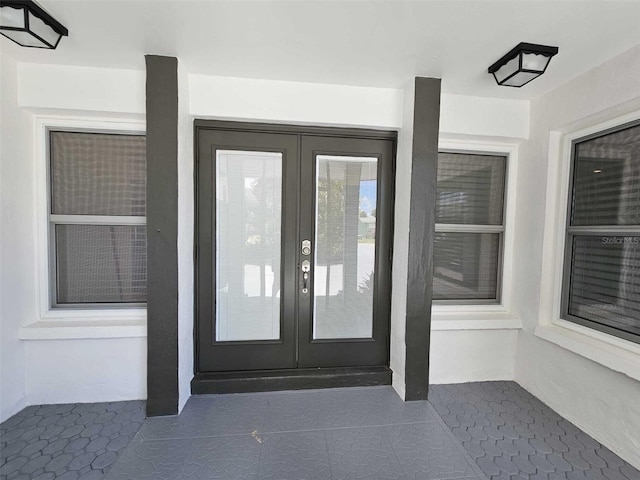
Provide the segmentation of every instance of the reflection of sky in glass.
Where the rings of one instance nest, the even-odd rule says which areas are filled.
[[[376,208],[377,192],[377,184],[376,180],[369,180],[365,181],[360,181],[360,208],[364,211],[369,215],[371,214],[372,210]]]

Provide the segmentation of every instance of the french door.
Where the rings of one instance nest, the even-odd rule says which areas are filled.
[[[218,372],[388,365],[389,344],[393,153],[395,141],[375,132],[250,125],[226,122],[209,122],[197,129],[197,311],[196,345],[198,372]]]

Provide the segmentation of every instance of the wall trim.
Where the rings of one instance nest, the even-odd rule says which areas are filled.
[[[72,339],[92,339],[125,338],[146,337],[146,317],[135,323],[127,320],[94,320],[56,321],[50,320],[42,322],[37,322],[20,328],[19,333],[20,340],[49,340]]]
[[[622,373],[635,380],[640,381],[640,345],[627,342],[632,345],[616,345],[610,342],[605,342],[590,335],[589,328],[578,325],[574,330],[572,322],[561,321],[568,324],[563,327],[556,325],[538,325],[535,330],[535,336],[602,365],[615,371]]]

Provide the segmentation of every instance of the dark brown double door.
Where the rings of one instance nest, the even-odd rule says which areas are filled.
[[[316,129],[204,121],[196,123],[197,161],[197,307],[196,342],[198,372],[218,372],[328,367],[388,366],[389,347],[393,153],[396,144],[390,134],[367,131]]]

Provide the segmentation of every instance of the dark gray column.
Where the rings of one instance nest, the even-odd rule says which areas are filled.
[[[439,79],[416,77],[413,126],[409,245],[408,260],[406,327],[406,357],[405,376],[406,400],[426,400],[428,395],[429,375],[430,328],[433,282],[433,253],[435,222],[435,213],[441,80]]]
[[[173,415],[178,413],[178,265],[177,242],[178,212],[178,176],[177,165],[178,143],[178,85],[177,58],[145,55],[147,76],[146,80],[147,200],[147,383],[147,416]]]

